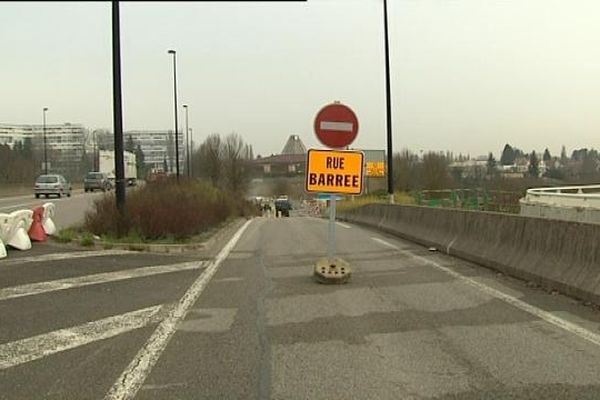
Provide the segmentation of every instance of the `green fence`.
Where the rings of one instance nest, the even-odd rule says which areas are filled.
[[[426,190],[413,193],[416,204],[424,206],[435,207],[457,208],[473,210],[502,212],[511,213],[519,213],[519,199],[524,195],[517,192],[496,191],[481,189],[450,189],[446,190]]]

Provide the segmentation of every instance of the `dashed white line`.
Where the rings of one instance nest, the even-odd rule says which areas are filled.
[[[351,226],[340,222],[336,222],[337,224],[338,225],[346,229],[351,229]]]
[[[182,263],[138,268],[113,272],[103,273],[64,279],[34,283],[0,289],[0,301],[15,298],[35,295],[62,290],[123,280],[181,271],[197,269],[202,267],[205,263],[196,261]]]
[[[397,250],[399,249],[398,247],[382,239],[375,237],[371,237],[371,239],[387,247]]]
[[[4,260],[1,265],[11,265],[27,263],[38,262],[56,261],[63,260],[82,258],[104,256],[111,256],[129,254],[136,253],[128,250],[100,250],[98,251],[85,251],[62,253],[55,253],[29,257],[26,257]]]
[[[91,322],[81,325],[51,332],[20,340],[0,345],[0,370],[9,368],[87,344],[119,335],[123,333],[144,327],[150,323],[155,322],[153,318],[163,306],[159,305]]]
[[[180,323],[185,317],[190,308],[194,304],[222,263],[227,257],[251,222],[250,219],[240,228],[220,252],[214,260],[186,292],[169,314],[159,325],[152,335],[118,379],[105,397],[105,400],[132,399],[140,389],[172,337]]]

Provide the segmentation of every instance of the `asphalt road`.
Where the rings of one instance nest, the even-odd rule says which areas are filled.
[[[81,224],[84,219],[85,212],[91,208],[95,199],[100,198],[104,193],[100,192],[88,193],[84,193],[83,190],[74,190],[71,197],[67,197],[57,198],[55,197],[35,199],[33,195],[0,198],[0,213],[7,213],[21,209],[32,209],[47,202],[53,202],[56,206],[56,212],[54,221],[58,229],[69,227],[75,225]]]
[[[35,247],[37,258],[23,251],[0,262],[0,399],[498,399],[600,399],[600,312],[569,298],[545,292],[463,261],[355,225],[337,224],[338,253],[352,264],[353,276],[347,285],[320,285],[311,279],[313,262],[327,253],[327,221],[295,216],[278,219],[256,218],[243,227],[213,260],[199,260],[194,257],[107,252],[80,254],[78,250],[50,244]]]

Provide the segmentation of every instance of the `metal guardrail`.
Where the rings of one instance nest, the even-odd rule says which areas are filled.
[[[579,207],[600,209],[600,185],[583,185],[581,186],[549,187],[545,188],[536,188],[528,189],[525,197],[519,201],[522,203],[532,203],[563,207]]]

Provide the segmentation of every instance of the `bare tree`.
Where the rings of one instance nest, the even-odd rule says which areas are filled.
[[[451,180],[448,170],[448,164],[443,154],[439,154],[432,152],[424,154],[421,170],[421,180],[424,187],[429,190],[447,189]]]
[[[204,142],[201,145],[195,155],[193,160],[196,164],[193,168],[194,172],[199,176],[210,180],[214,186],[219,185],[221,179],[223,146],[220,135],[216,133],[208,136]]]
[[[249,149],[239,134],[233,132],[225,138],[223,149],[223,169],[224,187],[228,190],[235,193],[244,193],[248,185],[248,163],[250,155]]]
[[[401,152],[394,154],[393,160],[394,166],[394,177],[395,187],[397,190],[406,191],[412,190],[416,188],[418,183],[417,180],[416,171],[418,163],[418,156],[407,149],[403,149]]]

